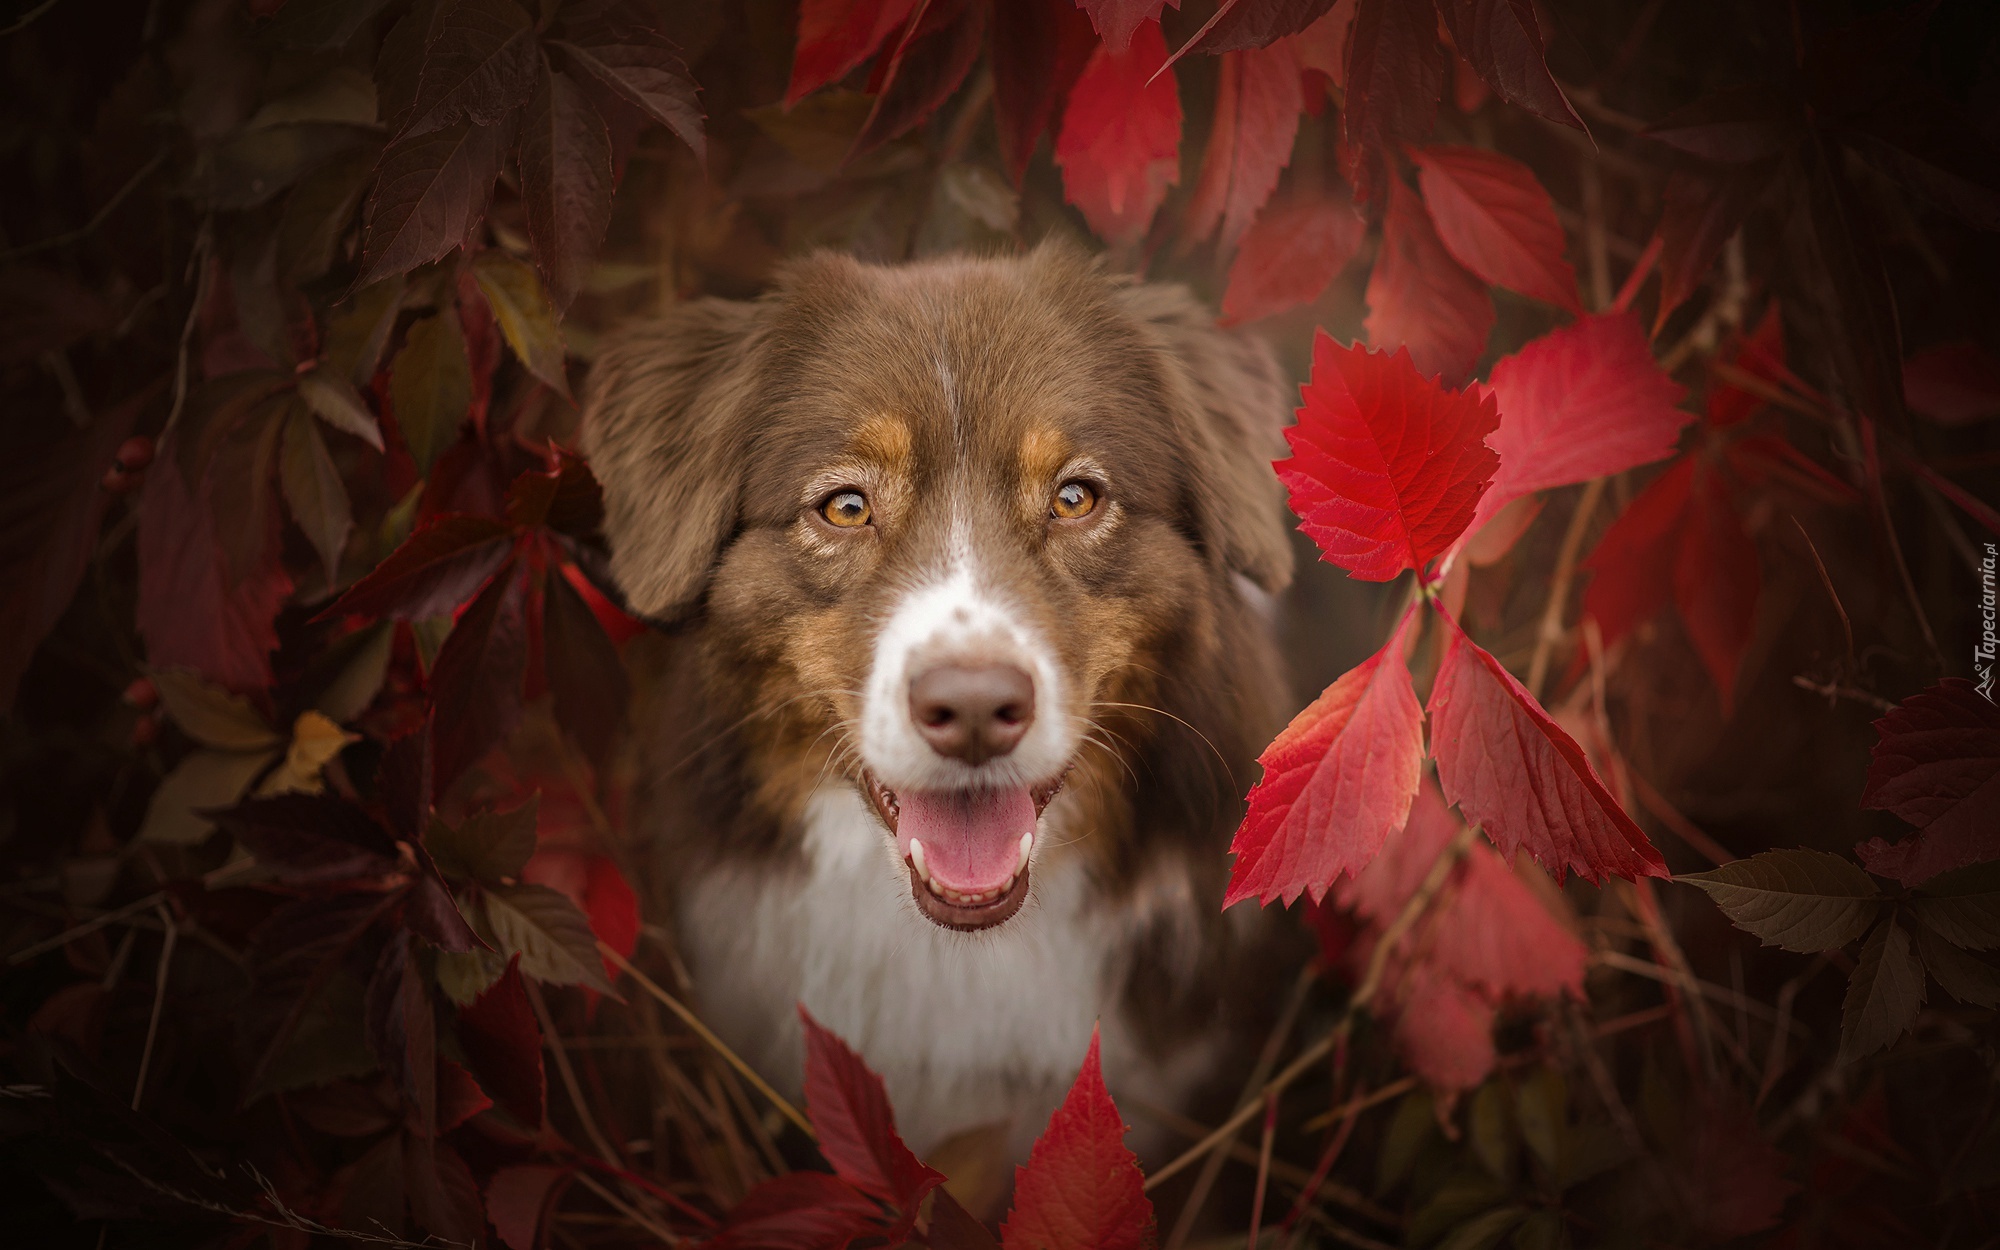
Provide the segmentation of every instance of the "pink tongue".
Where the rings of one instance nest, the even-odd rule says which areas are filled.
[[[898,796],[897,846],[908,858],[912,839],[924,844],[926,867],[937,884],[965,893],[977,893],[1000,888],[1015,871],[1021,838],[1035,828],[1036,813],[1029,789],[1023,787],[992,791],[910,792]]]

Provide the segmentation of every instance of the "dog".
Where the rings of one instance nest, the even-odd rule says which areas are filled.
[[[1280,371],[1261,342],[1221,329],[1186,290],[1118,277],[1075,248],[1048,244],[1021,255],[876,265],[825,253],[791,263],[757,301],[697,300],[609,335],[593,365],[581,441],[603,488],[611,572],[635,612],[664,625],[634,713],[640,765],[632,812],[640,834],[657,839],[679,939],[705,1016],[725,1040],[783,1091],[801,1087],[800,1003],[883,1075],[903,1135],[920,1154],[997,1125],[1019,1159],[1072,1083],[1096,1022],[1109,1086],[1182,1106],[1216,1061],[1258,922],[1254,908],[1220,912],[1228,845],[1259,750],[1289,711],[1271,613],[1293,567],[1281,490],[1270,467],[1289,408]]]

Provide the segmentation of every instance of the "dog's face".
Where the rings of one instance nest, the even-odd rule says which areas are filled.
[[[626,336],[600,361],[585,437],[606,492],[615,571],[636,608],[656,617],[699,611],[716,691],[742,705],[757,802],[793,812],[830,771],[846,775],[875,807],[924,915],[949,928],[980,929],[1008,920],[1025,900],[1042,810],[1073,775],[1114,770],[1166,665],[1195,661],[1218,642],[1214,604],[1239,574],[1275,590],[1289,570],[1268,464],[1268,434],[1232,411],[1281,411],[1261,357],[1204,326],[1181,296],[1116,283],[1071,253],[1045,250],[1025,259],[877,268],[825,256],[793,268],[774,295],[756,305],[704,305]]]

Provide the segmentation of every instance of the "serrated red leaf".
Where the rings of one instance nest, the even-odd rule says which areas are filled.
[[[845,76],[879,50],[884,40],[906,21],[918,0],[806,0],[800,5],[798,37],[784,103],[789,108],[810,93]]]
[[[1491,1073],[1498,1059],[1492,1034],[1496,1011],[1494,1005],[1478,992],[1457,982],[1439,970],[1420,963],[1403,968],[1388,996],[1387,1010],[1394,1014],[1393,1036],[1400,1056],[1413,1073],[1430,1085],[1441,1090],[1460,1091],[1478,1087]]]
[[[1774,299],[1751,335],[1740,343],[1730,361],[1735,367],[1763,380],[1775,383],[1787,375],[1783,322],[1778,304]],[[1767,402],[1762,398],[1717,379],[1710,382],[1706,406],[1709,423],[1718,427],[1732,426],[1749,417]]]
[[[1561,880],[1571,868],[1595,883],[1611,875],[1630,878],[1667,875],[1663,859],[1599,779],[1580,748],[1510,673],[1441,612],[1450,639],[1427,707],[1432,722],[1431,745],[1444,795],[1482,829],[1508,859],[1524,848]]]
[[[1532,0],[1439,0],[1438,10],[1450,32],[1456,49],[1500,97],[1548,120],[1586,130],[1551,75],[1545,61],[1541,33]]]
[[[1583,311],[1573,269],[1564,256],[1566,238],[1549,195],[1527,166],[1501,154],[1477,148],[1442,145],[1411,150],[1424,200],[1438,235],[1452,256],[1479,278],[1580,315]]]
[[[842,1250],[863,1233],[881,1230],[881,1209],[838,1177],[819,1172],[799,1171],[776,1176],[758,1185],[728,1213],[719,1232],[702,1244],[715,1250]]]
[[[1663,246],[1660,254],[1661,294],[1654,326],[1656,335],[1676,309],[1699,287],[1725,242],[1741,224],[1769,180],[1770,170],[1764,165],[1717,173],[1713,178],[1685,169],[1675,169],[1668,177],[1658,232]]]
[[[1756,549],[1735,510],[1726,484],[1715,471],[1697,463],[1690,486],[1688,508],[1681,525],[1673,569],[1674,602],[1687,632],[1719,692],[1725,717],[1731,713],[1738,672],[1752,639],[1762,579]]]
[[[525,1126],[539,1127],[543,1118],[546,1093],[542,1035],[524,988],[517,955],[510,958],[505,972],[471,1004],[460,1009],[457,1016],[458,1037],[468,1065],[499,1106]]]
[[[1285,432],[1294,456],[1273,466],[1288,489],[1290,506],[1328,559],[1362,580],[1387,581],[1409,568],[1421,569],[1465,532],[1499,459],[1482,440],[1494,429],[1499,417],[1492,396],[1452,390],[1420,375],[1407,352],[1384,353],[1337,345],[1322,329],[1316,337],[1312,378],[1303,389],[1297,424]]]
[[[1140,30],[1149,23],[1157,27],[1162,10],[1170,0],[1075,0],[1076,6],[1087,14],[1107,49],[1114,55],[1123,55]],[[1171,0],[1172,7],[1180,9],[1180,0]]]
[[[1126,1127],[1102,1080],[1098,1031],[1095,1027],[1082,1067],[1067,1096],[1031,1150],[1027,1164],[1016,1168],[1014,1205],[1001,1230],[1004,1250],[1139,1250],[1154,1243],[1155,1221],[1136,1156],[1123,1144]]]
[[[562,38],[550,42],[570,57],[575,66],[647,118],[671,129],[693,152],[699,165],[707,161],[703,117],[695,84],[676,44],[657,29],[658,14],[633,0],[596,0],[587,4],[567,4],[562,11]]]
[[[1403,0],[1360,0],[1346,42],[1343,170],[1359,201],[1378,203],[1386,181],[1392,189],[1399,180],[1385,167],[1404,144],[1422,141],[1430,133],[1445,80],[1446,55],[1437,37],[1437,16],[1432,4]]]
[[[494,1101],[466,1069],[450,1059],[440,1056],[437,1063],[436,1087],[437,1091],[437,1130],[439,1134],[447,1133],[494,1105]]]
[[[509,527],[490,518],[458,514],[441,514],[426,522],[317,618],[332,619],[348,615],[415,620],[450,614],[472,597],[504,562],[509,550]]]
[[[908,1211],[945,1178],[918,1160],[898,1134],[883,1082],[839,1037],[822,1026],[800,1004],[799,1011],[805,1034],[805,1095],[807,1113],[819,1137],[819,1147],[840,1178],[860,1192]]]
[[[847,157],[850,162],[905,134],[929,118],[960,86],[984,46],[988,6],[975,0],[929,0],[912,28],[898,41],[891,56],[878,64],[879,85],[870,85],[877,97]]]
[[[1607,649],[1664,608],[1670,599],[1671,579],[1663,573],[1673,567],[1680,529],[1688,509],[1694,471],[1694,458],[1686,457],[1673,464],[1635,497],[1606,531],[1582,566],[1592,576],[1584,596],[1583,614],[1596,619],[1603,644]]]
[[[486,1213],[502,1243],[511,1250],[540,1250],[542,1229],[574,1170],[569,1168],[530,1164],[506,1166],[496,1170],[488,1182],[485,1193]]]
[[[522,183],[522,200],[534,257],[556,308],[566,309],[581,287],[608,225],[613,191],[610,139],[605,122],[572,78],[544,67],[523,119],[519,159]]]
[[[432,670],[434,781],[436,792],[442,795],[459,775],[513,730],[520,716],[528,651],[525,570],[516,564],[491,581],[460,617],[441,648]]]
[[[430,25],[409,118],[397,138],[423,134],[463,122],[481,126],[493,126],[520,105],[532,91],[538,55],[533,19],[513,0],[448,0],[438,6]]]
[[[1915,886],[1943,872],[2000,857],[2000,714],[1989,696],[1967,679],[1953,677],[1910,697],[1874,724],[1879,735],[1861,802],[1863,808],[1890,811],[1921,831],[1893,845],[1878,837],[1856,849],[1869,871]]]
[[[994,113],[1003,164],[1013,182],[1019,185],[1037,145],[1100,42],[1088,16],[1068,0],[1011,0],[993,6],[990,58],[992,68]]]
[[[1676,406],[1686,392],[1659,368],[1636,317],[1621,313],[1587,317],[1539,337],[1495,365],[1490,377],[1501,419],[1487,442],[1501,457],[1491,488],[1480,501],[1474,533],[1512,500],[1533,492],[1613,474],[1672,455],[1680,432],[1694,418]]]
[[[1312,196],[1268,204],[1244,235],[1230,270],[1222,305],[1225,323],[1237,323],[1261,319],[1316,300],[1359,250],[1366,233],[1366,223],[1348,201]]]
[[[1214,119],[1203,161],[1187,210],[1184,234],[1189,242],[1205,239],[1221,227],[1220,247],[1223,252],[1233,249],[1276,187],[1281,171],[1289,164],[1303,104],[1298,63],[1287,44],[1277,44],[1270,47],[1222,55]]]
[[[1437,235],[1425,207],[1399,178],[1390,184],[1388,208],[1383,223],[1380,248],[1364,294],[1369,311],[1364,323],[1370,343],[1385,350],[1406,347],[1420,371],[1455,384],[1467,376],[1484,350],[1496,314],[1486,286],[1454,259]]]
[[[1175,54],[1176,58],[1197,52],[1212,55],[1263,48],[1303,31],[1318,21],[1333,7],[1335,0],[1223,0],[1207,23]]]
[[[1962,426],[2000,416],[2000,361],[1972,340],[1955,340],[1916,352],[1903,363],[1903,382],[1906,400],[1910,410],[1947,427]]]
[[[460,124],[397,141],[384,150],[367,204],[362,269],[355,290],[436,260],[469,239],[483,219],[506,153],[512,148],[513,126]]]
[[[1171,72],[1153,76],[1165,60],[1165,45],[1157,21],[1141,25],[1122,54],[1100,45],[1071,89],[1055,148],[1055,162],[1062,168],[1065,199],[1078,207],[1095,233],[1112,245],[1132,242],[1144,233],[1170,186],[1178,182],[1182,115],[1176,78]]]
[[[1258,758],[1265,774],[1249,795],[1247,813],[1231,845],[1235,858],[1224,907],[1254,897],[1265,904],[1280,898],[1287,907],[1305,891],[1317,904],[1339,878],[1363,871],[1407,820],[1423,766],[1422,714],[1404,658],[1407,634],[1417,615],[1413,606],[1382,649],[1340,678],[1289,724]]]

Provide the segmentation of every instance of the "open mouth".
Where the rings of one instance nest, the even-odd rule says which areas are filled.
[[[936,924],[958,930],[981,930],[1006,921],[1018,911],[1027,897],[1030,861],[1039,817],[1066,781],[1068,770],[1040,785],[946,791],[916,791],[900,794],[881,783],[872,773],[863,772],[862,787],[896,841],[910,874],[913,896],[921,911]]]

